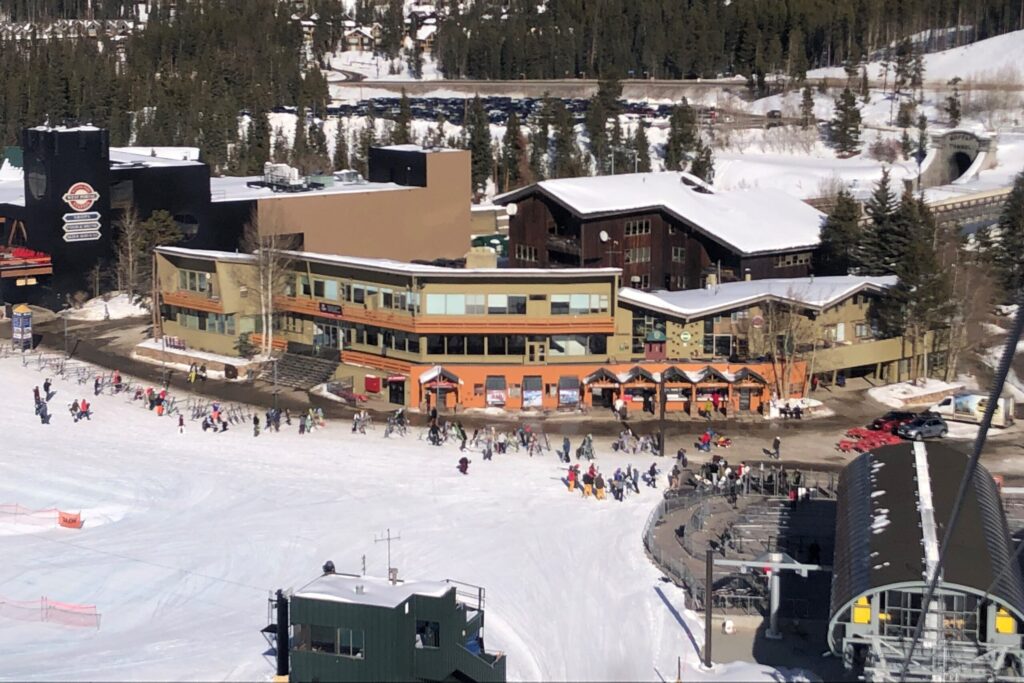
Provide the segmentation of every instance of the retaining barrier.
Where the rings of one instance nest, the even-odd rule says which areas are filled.
[[[94,605],[83,605],[53,601],[44,596],[36,600],[26,601],[15,601],[0,596],[0,616],[21,621],[53,623],[71,627],[100,629],[101,616]]]
[[[34,510],[17,504],[0,504],[0,523],[7,523],[28,525],[44,527],[52,526],[79,529],[84,525],[80,513],[71,513],[62,511],[56,508]]]

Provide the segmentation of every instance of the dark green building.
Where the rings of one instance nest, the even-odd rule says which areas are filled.
[[[337,681],[455,681],[502,682],[506,680],[506,657],[501,653],[493,654],[485,652],[483,639],[484,615],[484,592],[482,588],[456,582],[391,582],[385,579],[328,572],[292,595],[290,621],[293,628],[290,678],[291,682]]]

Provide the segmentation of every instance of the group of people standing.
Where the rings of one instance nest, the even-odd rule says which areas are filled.
[[[205,364],[199,365],[195,363],[191,363],[188,371],[187,378],[188,384],[194,384],[198,381],[205,383],[207,379],[207,369]]]
[[[606,490],[610,490],[613,498],[622,502],[629,490],[636,494],[640,492],[639,483],[642,479],[649,487],[656,488],[659,471],[656,463],[652,463],[648,471],[641,475],[639,471],[628,464],[624,468],[617,468],[611,478],[607,480],[596,463],[591,463],[587,471],[582,471],[580,464],[573,464],[569,466],[564,481],[569,492],[574,492],[579,488],[583,498],[593,497],[598,500],[606,500]]]

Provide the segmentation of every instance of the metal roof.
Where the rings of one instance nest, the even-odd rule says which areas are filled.
[[[939,544],[944,538],[956,495],[968,463],[967,455],[943,443],[905,443],[880,448],[860,455],[843,470],[839,479],[830,618],[834,622],[856,598],[899,584],[927,586],[927,554],[933,550],[923,519],[921,501],[931,499],[936,527],[934,536]],[[1013,550],[999,493],[990,473],[979,465],[968,488],[966,498],[943,565],[941,586],[983,595],[991,586],[991,595],[1024,620],[1024,583],[1017,562],[1011,562]]]

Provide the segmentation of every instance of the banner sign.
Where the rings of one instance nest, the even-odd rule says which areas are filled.
[[[76,513],[74,514],[61,511],[58,511],[58,522],[61,527],[77,529],[82,528],[83,524],[80,513]]]

